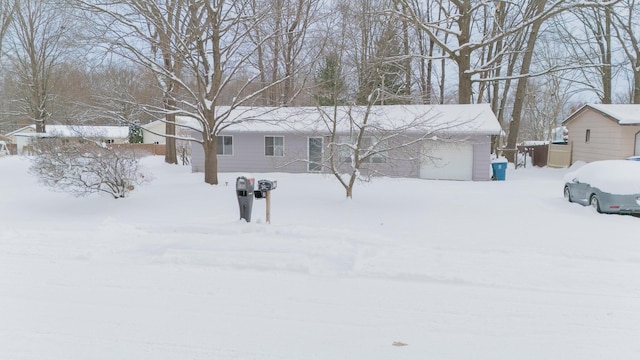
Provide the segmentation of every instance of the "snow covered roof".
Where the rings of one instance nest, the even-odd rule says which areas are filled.
[[[612,118],[617,121],[621,125],[640,125],[640,104],[588,104],[583,107],[590,107]],[[573,117],[570,117],[566,122],[570,120]]]
[[[120,138],[127,138],[129,134],[129,128],[126,126],[86,126],[64,125],[47,125],[45,128],[45,133],[35,133],[35,125],[30,125],[8,134],[7,135],[22,137],[97,137],[113,139]]]
[[[416,132],[435,132],[498,135],[502,129],[495,115],[488,104],[470,104],[468,105],[389,105],[372,107],[369,116],[368,125],[384,130],[406,128]],[[338,122],[338,131],[348,131],[351,124],[348,118],[352,118],[360,124],[366,113],[366,106],[342,106],[337,108],[331,107],[239,107],[231,110],[227,107],[218,107],[218,116],[225,117],[222,133],[229,132],[320,132],[328,130],[326,120],[332,119],[335,109]],[[176,122],[197,129],[202,128],[195,120],[179,116]]]

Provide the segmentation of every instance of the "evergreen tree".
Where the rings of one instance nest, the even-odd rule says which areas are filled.
[[[342,78],[342,70],[340,60],[336,53],[333,53],[326,56],[322,65],[316,72],[315,77],[315,84],[316,86],[314,96],[313,96],[317,105],[322,106],[333,106],[340,105],[344,103],[343,99],[346,88],[345,84]]]
[[[138,122],[136,122],[129,125],[129,143],[143,143],[143,135],[141,127],[140,127]]]

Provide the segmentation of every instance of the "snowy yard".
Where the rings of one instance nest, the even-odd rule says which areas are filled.
[[[353,200],[348,200],[334,179],[321,175],[249,174],[279,181],[272,195],[271,224],[265,224],[265,201],[255,200],[252,223],[240,221],[234,187],[237,174],[220,174],[221,186],[205,185],[201,174],[192,174],[187,167],[164,165],[159,157],[144,159],[154,180],[118,201],[102,195],[78,199],[42,188],[27,172],[28,162],[19,156],[0,158],[0,359],[56,360],[117,359],[233,360],[444,359],[530,360],[553,359],[640,359],[640,218],[599,215],[590,208],[564,202],[562,190],[565,169],[508,169],[506,181],[486,182],[429,181],[414,179],[379,179],[355,187]]]

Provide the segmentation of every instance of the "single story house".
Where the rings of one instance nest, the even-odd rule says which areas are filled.
[[[590,162],[599,160],[620,159],[640,154],[640,104],[588,104],[583,106],[571,115],[562,123],[568,130],[568,139],[572,146],[572,163],[579,161]]]
[[[354,129],[368,116],[368,130],[363,141],[364,147],[372,151],[387,149],[370,157],[367,163],[363,165],[361,171],[374,175],[450,180],[491,180],[491,136],[501,134],[501,126],[488,104],[473,104],[468,105],[397,105],[375,106],[366,114],[366,107],[352,106],[333,108],[301,107],[220,109],[228,117],[218,135],[218,171],[253,173],[278,172],[298,173],[327,171],[322,165],[327,161],[331,144],[330,128],[336,118],[336,136],[333,145],[339,147],[338,160],[346,171],[350,162],[349,147],[353,142]],[[200,143],[192,142],[192,169],[195,173],[204,171],[204,152]],[[201,135],[194,131],[194,138]]]
[[[14,131],[6,135],[17,147],[17,154],[23,154],[26,146],[30,146],[33,138],[52,137],[65,138],[70,140],[77,141],[84,138],[96,139],[107,144],[122,144],[128,142],[129,130],[128,126],[114,126],[64,125],[47,125],[45,128],[45,133],[36,133],[36,129],[35,125],[30,125]]]

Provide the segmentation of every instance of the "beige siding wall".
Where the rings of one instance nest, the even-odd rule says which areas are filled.
[[[616,159],[623,159],[628,152],[623,149],[624,135],[623,127],[613,120],[591,110],[587,110],[574,119],[566,125],[569,131],[569,140],[572,144],[573,148],[573,153],[572,162],[580,161],[589,162],[601,160]],[[586,141],[586,130],[590,130],[589,142]]]

